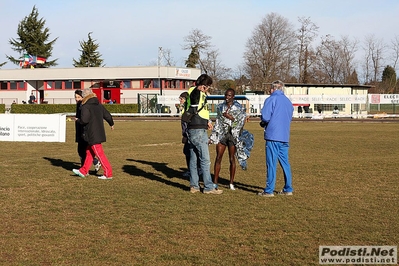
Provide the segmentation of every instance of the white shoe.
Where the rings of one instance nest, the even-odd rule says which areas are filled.
[[[74,174],[82,178],[83,178],[87,177],[78,170],[80,169],[74,169],[72,170]]]
[[[232,190],[236,190],[233,184],[230,184],[230,189]]]
[[[99,171],[101,167],[101,163],[99,162],[93,167],[95,167],[95,171],[98,172]]]
[[[99,176],[98,179],[105,180],[110,180],[113,178],[111,177],[107,177],[103,175],[101,176]]]

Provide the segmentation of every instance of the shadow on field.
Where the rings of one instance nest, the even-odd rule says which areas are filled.
[[[53,166],[61,167],[67,170],[71,170],[75,168],[80,168],[80,164],[74,163],[76,162],[71,162],[65,161],[61,159],[50,158],[48,157],[43,157],[43,159],[50,161]]]
[[[157,181],[162,183],[168,185],[183,189],[183,190],[187,190],[189,186],[189,182],[185,185],[175,182],[171,181],[160,176],[155,173],[151,172],[144,171],[133,165],[124,165],[122,168],[124,172],[133,176],[141,176],[148,179]],[[147,161],[131,159],[125,159],[128,161],[135,162],[152,166],[155,170],[162,173],[168,177],[168,178],[172,178],[177,177],[184,180],[188,181],[188,179],[181,177],[182,173],[171,168],[167,166],[167,163],[163,163]]]
[[[251,192],[253,193],[257,193],[263,190],[265,188],[263,187],[255,186],[246,184],[239,182],[234,182],[235,187],[238,189],[245,191]],[[227,183],[229,183],[228,181]]]

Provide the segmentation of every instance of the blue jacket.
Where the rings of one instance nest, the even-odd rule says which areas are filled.
[[[289,142],[290,132],[290,125],[292,118],[294,109],[291,101],[284,95],[283,91],[279,90],[275,90],[265,101],[263,107],[261,111],[261,120],[266,123],[264,130],[264,139],[267,140],[283,142]]]

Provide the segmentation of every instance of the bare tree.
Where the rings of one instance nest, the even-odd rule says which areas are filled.
[[[198,58],[194,57],[196,58],[194,59],[199,61],[193,63],[198,64],[199,68],[206,73],[206,69],[204,68],[204,64],[202,60],[202,58],[212,46],[210,42],[210,40],[213,38],[209,36],[204,34],[201,30],[197,29],[193,29],[189,34],[190,35],[185,36],[184,39],[185,44],[183,46],[183,50],[190,50],[190,52],[195,54]]]
[[[365,58],[363,67],[364,69],[365,83],[375,83],[378,81],[378,77],[380,77],[384,67],[384,61],[383,54],[386,48],[386,47],[381,39],[377,39],[374,35],[370,35],[365,38],[364,43]]]
[[[336,83],[340,83],[340,77],[342,73],[341,62],[341,58],[340,43],[334,39],[331,35],[327,35],[322,38],[321,43],[316,49],[316,53],[317,57],[315,66],[314,70],[315,76],[314,76],[318,83],[328,83],[332,84]]]
[[[399,59],[399,37],[397,34],[394,39],[390,42],[392,42],[391,50],[392,48],[393,54],[393,64],[392,64],[394,69],[396,69],[397,64]]]
[[[170,49],[163,49],[162,52],[162,58],[165,63],[164,65],[167,66],[174,66],[176,65],[176,61],[173,59],[172,54]]]
[[[311,66],[311,57],[312,51],[311,44],[316,36],[318,31],[319,27],[310,20],[310,18],[300,17],[298,20],[301,24],[296,37],[298,40],[298,74],[299,76],[298,81],[301,83],[308,83],[310,80],[309,73],[309,69]]]
[[[219,59],[219,51],[217,50],[212,50],[207,52],[206,52],[204,56],[203,55],[202,63],[204,68],[209,76],[212,77],[214,86],[217,86],[218,82],[223,79],[227,79],[230,78],[229,72],[231,72],[231,69],[223,65]]]
[[[340,44],[342,56],[342,83],[348,83],[350,82],[348,81],[353,79],[353,73],[355,70],[355,59],[356,53],[358,49],[358,41],[355,39],[351,41],[348,36],[343,36],[342,38],[341,36]]]
[[[245,70],[247,74],[251,79],[253,84],[252,85],[256,90],[263,89],[263,84],[270,82],[276,79],[281,79],[286,80],[290,78],[293,72],[294,50],[294,32],[292,24],[285,18],[275,13],[270,13],[263,18],[261,23],[255,28],[251,37],[247,40],[246,49],[244,54]]]

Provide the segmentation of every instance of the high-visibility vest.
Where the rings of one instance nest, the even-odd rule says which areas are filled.
[[[206,99],[207,96],[204,92],[200,91],[200,99],[197,107],[198,113],[199,116],[204,119],[209,120],[210,115],[209,112],[208,105]],[[195,87],[191,87],[188,91],[188,96],[186,102],[187,100],[186,110],[188,110],[190,108],[191,104],[190,96],[192,91],[196,88]]]

